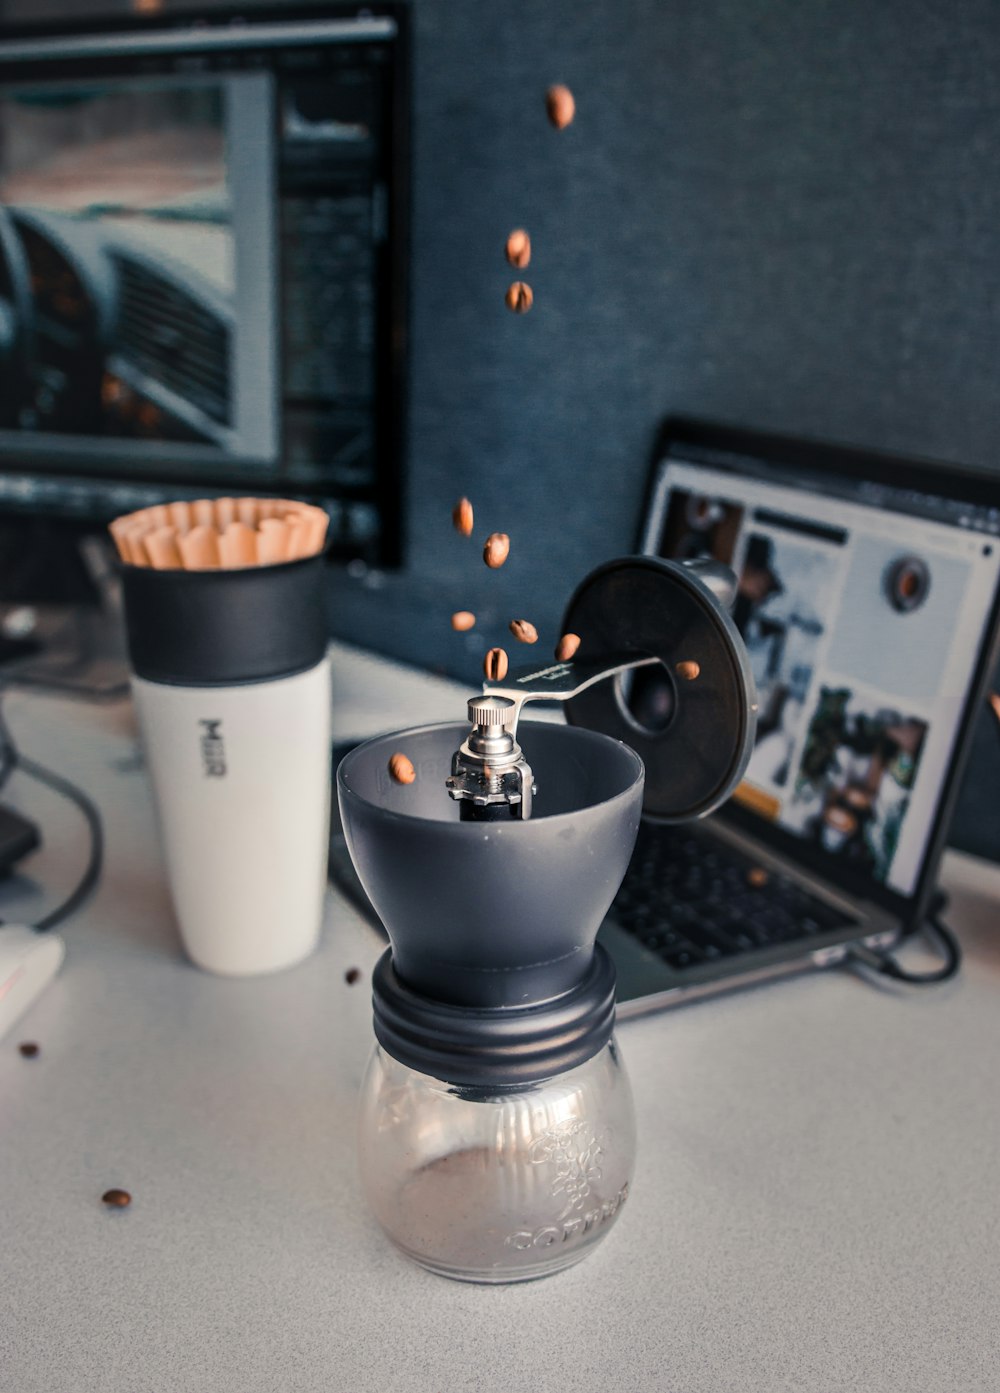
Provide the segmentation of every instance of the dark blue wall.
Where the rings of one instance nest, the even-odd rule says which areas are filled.
[[[656,423],[669,411],[994,467],[1000,457],[998,354],[1000,347],[1000,9],[990,0],[883,0],[702,0],[696,5],[647,0],[507,0],[502,4],[416,0],[413,365],[407,571],[372,590],[359,583],[336,586],[335,624],[347,636],[475,679],[480,645],[447,628],[452,608],[476,608],[486,641],[503,641],[507,617],[524,614],[552,641],[567,595],[589,567],[632,546]],[[996,854],[1000,841],[993,791],[1000,781],[1000,734],[983,718],[957,824],[959,840]],[[522,318],[503,308],[505,233],[520,224],[533,234],[535,308]],[[461,491],[477,503],[477,537],[497,526],[512,536],[511,561],[495,574],[449,528],[450,505]],[[543,93],[553,80],[570,84],[579,103],[575,125],[558,134],[544,120]]]
[[[339,584],[334,619],[341,631],[410,658],[473,674],[472,644],[447,630],[451,608],[477,608],[493,641],[512,612],[529,616],[552,638],[564,600],[587,567],[631,546],[656,422],[670,411],[991,465],[1000,445],[996,376],[1000,303],[1000,102],[1000,10],[989,0],[951,4],[854,0],[701,0],[698,5],[649,0],[507,0],[502,4],[416,0],[415,140],[411,443],[407,570],[372,590]],[[517,224],[533,233],[535,309],[517,318],[504,308],[504,235]],[[477,535],[497,526],[513,537],[512,560],[502,573],[486,573],[474,547],[449,531],[450,504],[464,490],[477,504]],[[543,93],[556,80],[570,84],[579,100],[575,125],[558,134],[544,120]]]

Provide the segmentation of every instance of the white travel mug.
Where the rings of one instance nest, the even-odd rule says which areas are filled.
[[[123,566],[123,587],[134,696],[155,797],[169,884],[184,947],[196,965],[217,973],[242,976],[271,972],[301,961],[317,946],[322,917],[328,850],[330,805],[330,681],[320,555],[274,565],[199,571]]]

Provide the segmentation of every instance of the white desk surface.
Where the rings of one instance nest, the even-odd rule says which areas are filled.
[[[331,890],[323,945],[309,962],[277,976],[236,982],[206,975],[182,959],[162,877],[150,799],[128,703],[106,708],[11,692],[5,711],[23,749],[88,788],[106,818],[107,867],[97,896],[64,930],[69,953],[60,977],[0,1045],[0,1390],[4,1393],[171,1392],[395,1393],[614,1391],[996,1393],[1000,1368],[1000,870],[951,854],[943,875],[967,958],[960,979],[944,988],[900,996],[839,972],[818,973],[620,1025],[619,1038],[637,1099],[641,1153],[633,1194],[610,1238],[577,1267],[540,1283],[487,1289],[444,1281],[399,1258],[365,1210],[354,1165],[356,1094],[371,1044],[368,978],[382,942]],[[461,714],[462,689],[336,648],[336,731],[344,737]],[[0,913],[13,920],[61,897],[78,876],[86,846],[79,815],[18,774],[3,795],[40,821],[47,846],[24,867],[45,895],[23,880],[0,887]],[[109,1213],[99,1197],[111,1185],[132,1191],[129,1210]],[[30,1038],[42,1046],[38,1059],[23,1060],[16,1044]]]

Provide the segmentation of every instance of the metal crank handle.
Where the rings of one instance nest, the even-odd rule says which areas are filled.
[[[508,699],[513,702],[506,728],[515,738],[521,708],[527,701],[540,700],[566,701],[598,682],[628,670],[657,664],[660,660],[654,656],[623,652],[603,655],[594,659],[572,660],[540,666],[526,666],[511,670],[502,681],[484,681],[483,693]]]

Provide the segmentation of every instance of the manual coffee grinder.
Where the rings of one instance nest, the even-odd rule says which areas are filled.
[[[628,1195],[636,1148],[631,1092],[614,1041],[614,968],[595,936],[625,874],[642,815],[675,822],[703,816],[724,801],[742,775],[753,743],[757,704],[744,646],[726,610],[735,592],[733,574],[715,562],[675,563],[640,556],[611,562],[586,578],[569,604],[563,628],[582,637],[578,659],[513,672],[468,701],[468,723],[426,726],[375,739],[351,752],[340,764],[338,790],[346,839],[356,870],[391,939],[372,979],[376,1047],[363,1088],[360,1128],[361,1173],[369,1202],[386,1233],[404,1253],[439,1274],[473,1282],[509,1282],[545,1276],[579,1260],[610,1231]],[[562,701],[569,724],[518,721],[523,703],[543,699]],[[403,786],[388,774],[389,758],[398,750],[410,757],[417,779]]]

